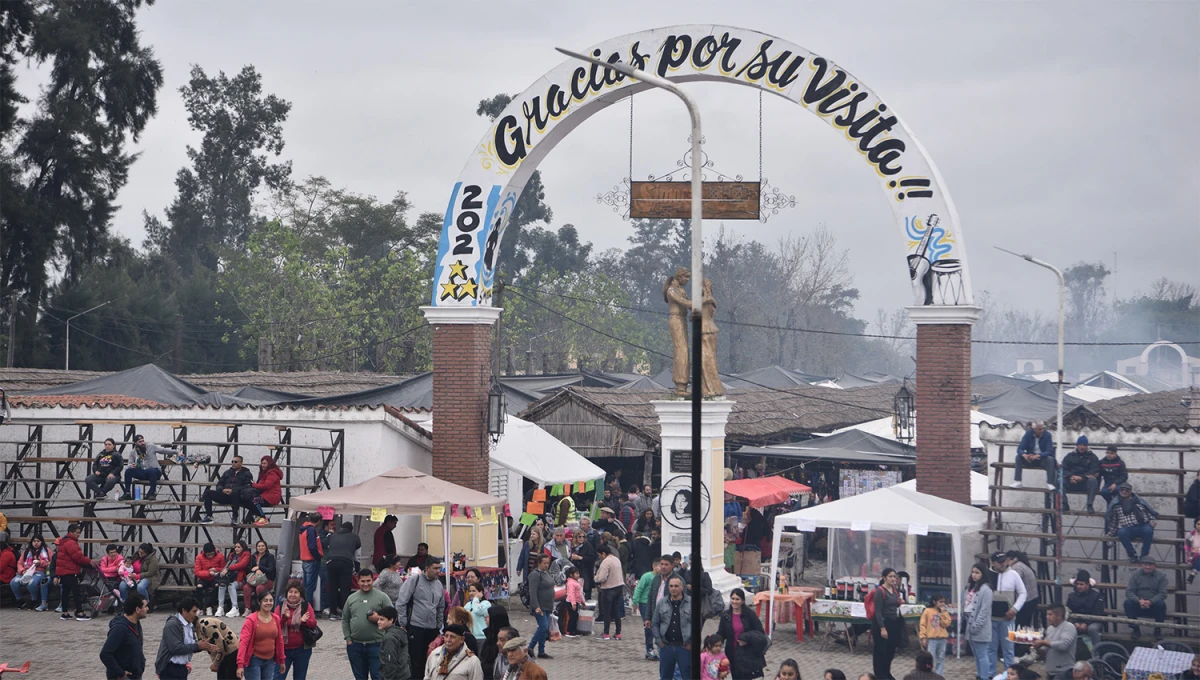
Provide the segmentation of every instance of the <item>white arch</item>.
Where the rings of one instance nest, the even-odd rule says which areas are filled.
[[[623,61],[679,82],[712,81],[755,87],[798,104],[840,131],[875,174],[888,200],[906,247],[906,260],[916,305],[971,305],[973,301],[965,245],[954,204],[935,165],[911,131],[885,103],[855,77],[828,60],[788,41],[754,31],[726,26],[690,25],[655,29],[615,38],[590,48],[589,52],[611,62]],[[553,68],[507,106],[475,150],[451,192],[438,251],[432,305],[437,306],[490,306],[496,256],[507,220],[532,172],[559,140],[597,111],[648,87],[612,71],[570,60]]]

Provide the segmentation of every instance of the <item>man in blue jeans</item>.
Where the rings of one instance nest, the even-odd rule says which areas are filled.
[[[1149,554],[1154,534],[1158,513],[1134,493],[1130,484],[1126,482],[1119,485],[1118,497],[1113,500],[1106,511],[1105,529],[1108,536],[1116,536],[1124,547],[1130,562],[1136,564],[1140,558],[1144,558]],[[1140,554],[1136,554],[1132,541],[1136,538],[1140,538],[1142,544]]]
[[[652,617],[651,626],[655,641],[659,649],[659,680],[672,680],[678,672],[681,677],[690,678],[690,638],[692,610],[691,599],[685,595],[683,579],[677,573],[669,577],[668,586],[668,597],[658,601]]]
[[[318,528],[322,520],[318,513],[310,513],[305,519],[300,531],[299,551],[302,564],[303,581],[308,602],[314,602],[318,576],[324,551],[324,547],[320,539]],[[331,613],[335,610],[340,603],[330,604],[323,600],[322,605],[329,606]]]
[[[1031,430],[1026,431],[1016,451],[1015,470],[1013,488],[1022,488],[1023,469],[1032,467],[1041,468],[1046,472],[1046,488],[1052,490],[1056,488],[1056,459],[1055,446],[1052,438],[1042,421],[1035,421]]]
[[[367,680],[368,674],[372,680],[381,680],[381,642],[385,632],[378,629],[376,612],[394,605],[387,594],[373,588],[374,574],[370,569],[362,569],[358,575],[359,590],[351,593],[342,610],[342,631],[347,647],[347,654],[355,680]]]

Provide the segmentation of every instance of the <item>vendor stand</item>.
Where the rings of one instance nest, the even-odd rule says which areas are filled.
[[[976,508],[908,489],[891,487],[803,509],[777,517],[773,527],[773,541],[777,551],[785,530],[811,532],[820,527],[830,529],[830,555],[827,581],[832,592],[837,582],[846,578],[858,579],[860,588],[875,586],[882,568],[889,567],[910,573],[910,582],[918,585],[916,597],[926,600],[929,593],[921,591],[919,565],[909,559],[915,554],[916,537],[932,534],[949,535],[951,548],[946,556],[950,561],[949,588],[955,596],[962,592],[965,573],[971,561],[963,557],[975,553],[964,546],[964,539],[976,540],[986,520],[986,513]],[[777,583],[778,563],[773,560],[769,584]],[[817,608],[821,599],[814,603],[813,620],[819,621]],[[961,633],[957,651],[961,655]]]
[[[426,515],[442,523],[443,544],[447,549],[444,562],[447,593],[450,592],[451,574],[450,534],[453,516],[459,511],[475,510],[477,519],[484,511],[494,520],[503,517],[504,500],[436,478],[431,475],[406,467],[400,466],[358,484],[293,497],[289,502],[289,513],[293,516],[301,512],[321,512],[365,516],[380,521],[387,515]],[[282,535],[287,535],[291,527],[285,525]],[[281,586],[286,584],[285,579],[278,579]]]

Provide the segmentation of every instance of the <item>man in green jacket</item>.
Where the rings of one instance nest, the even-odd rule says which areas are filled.
[[[383,633],[380,650],[382,680],[411,680],[411,662],[408,637],[403,628],[397,625],[398,613],[394,607],[385,607],[376,612],[376,622],[378,627]]]
[[[373,588],[374,574],[370,569],[362,569],[358,574],[359,590],[351,594],[344,604],[342,616],[342,628],[347,647],[347,654],[355,680],[368,680],[368,673],[371,680],[381,680],[381,642],[385,634],[377,624],[378,612],[384,608],[394,606],[389,597],[381,591]]]

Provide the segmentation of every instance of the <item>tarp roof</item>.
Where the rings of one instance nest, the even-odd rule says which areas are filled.
[[[147,364],[139,367],[78,382],[28,393],[32,395],[117,395],[148,400],[164,405],[181,406],[199,405],[214,406],[243,405],[253,403],[245,399],[209,391],[183,380],[152,364]]]
[[[884,439],[895,440],[895,432],[893,426],[893,419],[890,415],[885,417],[837,430],[832,434],[838,434],[852,430],[859,430]],[[971,409],[970,415],[971,423],[971,448],[980,449],[984,447],[983,443],[979,435],[979,423],[984,422],[995,425],[1006,423],[1007,420]]]
[[[977,405],[979,411],[1011,421],[1028,422],[1037,420],[1050,421],[1055,419],[1057,410],[1056,397],[1043,396],[1029,389],[1015,388],[993,397],[981,400]],[[1064,411],[1079,404],[1077,400],[1064,396]]]
[[[988,505],[989,493],[989,481],[986,475],[971,471],[970,474],[971,492],[970,497],[972,506],[980,507]],[[907,488],[915,491],[917,487],[917,481],[914,479],[896,485],[897,488]]]
[[[297,406],[323,405],[328,406],[373,406],[384,405],[399,408],[419,408],[430,409],[433,405],[433,373],[425,373],[397,383],[346,394],[285,401],[288,405]],[[589,382],[587,376],[580,374],[560,375],[506,376],[500,378],[501,389],[505,394],[508,412],[515,413],[523,410],[530,404],[564,387]]]
[[[914,447],[889,438],[880,437],[865,431],[853,429],[845,429],[824,437],[816,438],[802,443],[806,448],[827,449],[845,449],[869,453],[880,453],[905,456],[916,456]]]
[[[498,507],[505,503],[502,499],[445,481],[407,467],[400,466],[357,484],[326,490],[291,498],[289,508],[312,513],[322,506],[332,507],[338,513],[369,516],[372,508],[383,508],[390,514],[428,514],[431,507],[437,505],[448,506],[452,504],[474,507]]]
[[[795,527],[800,519],[814,522],[817,527],[849,529],[854,522],[869,522],[873,531],[908,531],[909,525],[926,525],[930,531],[963,535],[981,530],[986,520],[986,513],[979,509],[906,488],[901,485],[876,490],[784,514],[775,518],[775,527]]]
[[[809,385],[826,380],[830,380],[830,377],[813,375],[775,365],[771,365],[757,369],[740,373],[722,380],[726,385],[733,388],[748,387],[789,388],[799,385]]]
[[[531,480],[540,486],[563,484],[600,479],[606,475],[604,470],[588,460],[535,424],[510,415],[505,424],[505,430],[499,441],[490,454],[491,460],[500,465],[514,471]]]
[[[811,493],[811,487],[793,481],[780,476],[769,476],[760,478],[725,481],[724,491],[738,497],[747,499],[751,507],[760,508],[786,502],[793,494]]]

